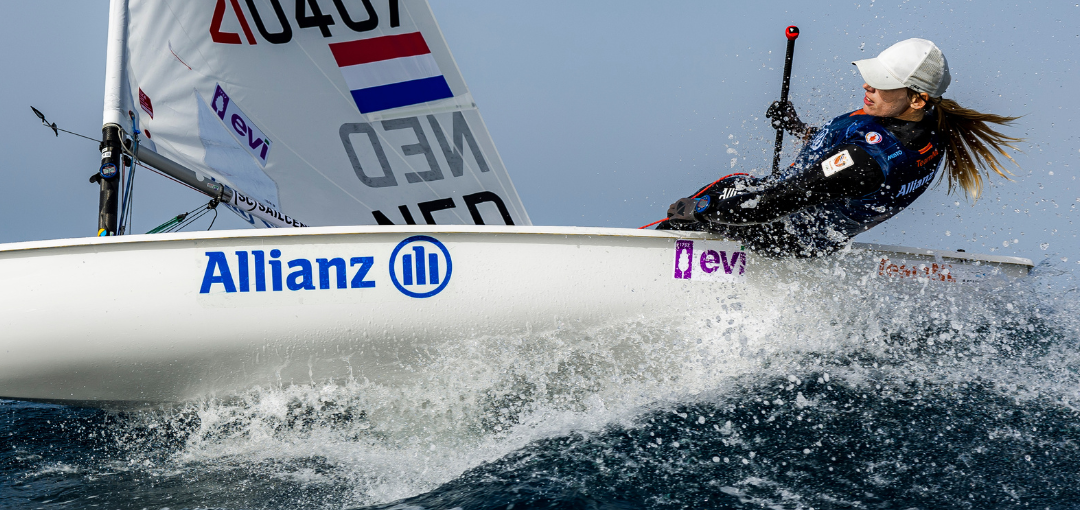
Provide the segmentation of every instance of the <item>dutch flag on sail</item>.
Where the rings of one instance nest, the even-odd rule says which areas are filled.
[[[398,35],[384,36],[361,40],[329,44],[331,50],[360,112],[364,114],[452,97],[452,93],[421,33],[416,32]]]

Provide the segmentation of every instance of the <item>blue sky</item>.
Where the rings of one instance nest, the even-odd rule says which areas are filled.
[[[501,2],[493,0],[431,0],[432,7],[529,213],[535,224],[636,227],[662,217],[669,203],[734,170],[762,174],[770,165],[773,132],[761,115],[779,93],[787,24],[799,25],[791,96],[804,120],[818,124],[860,106],[861,82],[850,61],[870,57],[898,40],[919,36],[936,42],[949,60],[954,80],[945,96],[977,110],[1024,117],[1007,133],[1024,137],[1013,183],[998,178],[976,204],[939,186],[928,191],[911,208],[856,240],[1029,257],[1080,260],[1080,226],[1075,224],[1080,196],[1075,170],[1080,161],[1080,140],[1072,123],[1080,113],[1077,99],[1080,7],[1074,2],[961,1],[725,2]],[[4,72],[0,76],[3,159],[0,166],[6,184],[0,190],[1,242],[91,236],[96,226],[97,187],[86,181],[97,167],[96,143],[69,136],[56,137],[38,124],[29,107],[34,104],[62,128],[98,137],[101,122],[107,1],[42,1],[10,3],[0,24]],[[135,228],[142,232],[202,202],[202,197],[145,171],[137,179]],[[245,224],[223,209],[215,228],[242,228]],[[790,160],[793,140],[786,140]]]

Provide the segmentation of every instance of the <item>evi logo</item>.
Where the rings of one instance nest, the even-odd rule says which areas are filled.
[[[747,262],[747,254],[737,243],[697,240],[677,240],[675,245],[673,278],[679,280],[706,281],[732,281],[739,282],[744,281]]]
[[[419,235],[408,238],[400,242],[393,251],[389,263],[389,272],[392,282],[399,291],[408,296],[416,298],[426,298],[434,296],[444,290],[450,280],[452,273],[452,260],[448,249],[438,240],[430,236]]]

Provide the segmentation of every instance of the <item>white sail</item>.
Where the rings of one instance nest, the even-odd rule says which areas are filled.
[[[104,124],[115,124],[128,133],[141,129],[141,145],[310,226],[369,224],[531,224],[426,0],[112,0],[106,78]],[[259,227],[268,223],[241,213]]]

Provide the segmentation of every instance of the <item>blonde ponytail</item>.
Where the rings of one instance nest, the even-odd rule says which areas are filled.
[[[991,128],[988,123],[1008,126],[1020,117],[1009,117],[983,113],[960,106],[956,101],[940,98],[929,98],[929,102],[933,105],[937,115],[938,133],[945,144],[945,173],[940,179],[947,179],[949,194],[956,187],[962,188],[969,196],[976,200],[981,196],[983,189],[983,176],[989,177],[991,169],[1000,176],[1010,180],[1008,171],[997,158],[996,153],[1007,158],[1015,164],[1015,160],[1004,151],[1005,147],[1017,150],[1012,144],[1024,140],[1005,135]]]

